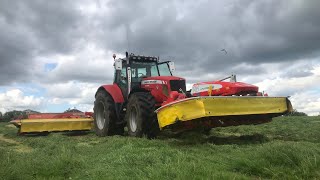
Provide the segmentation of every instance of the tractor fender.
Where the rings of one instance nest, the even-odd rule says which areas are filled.
[[[103,85],[98,88],[97,92],[101,90],[105,90],[113,99],[115,103],[122,103],[124,102],[124,98],[122,94],[122,92],[118,85],[117,84],[113,84],[111,85]],[[97,94],[96,92],[95,97]]]

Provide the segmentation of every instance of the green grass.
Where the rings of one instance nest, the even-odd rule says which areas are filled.
[[[91,133],[83,135],[74,135],[66,133],[52,133],[47,136],[16,136],[16,129],[5,123],[0,123],[0,179],[126,179],[261,179],[320,179],[320,117],[279,117],[270,123],[256,126],[244,126],[213,129],[209,136],[194,132],[184,133],[178,137],[169,133],[163,133],[157,140],[151,140],[116,136],[100,138]]]

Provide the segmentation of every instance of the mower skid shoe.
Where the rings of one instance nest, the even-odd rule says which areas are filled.
[[[196,120],[210,119],[213,121],[226,117],[238,117],[236,118],[231,118],[236,120],[245,118],[251,115],[255,115],[257,117],[261,117],[261,115],[270,117],[270,118],[278,116],[286,113],[292,111],[292,106],[290,102],[287,97],[270,97],[248,96],[202,96],[198,97],[195,97],[178,100],[163,106],[159,108],[155,111],[157,113],[158,121],[160,129],[178,122],[183,122],[187,121]],[[257,122],[252,121],[252,125]],[[250,121],[245,123],[246,124],[250,124]]]
[[[12,124],[18,128],[20,128],[21,124],[21,120],[12,120],[8,123]]]

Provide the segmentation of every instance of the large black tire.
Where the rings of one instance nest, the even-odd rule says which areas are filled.
[[[131,95],[128,102],[126,116],[125,114],[125,119],[127,123],[128,132],[129,136],[137,137],[141,137],[145,135],[149,138],[155,138],[159,132],[159,127],[155,111],[155,100],[153,96],[149,93],[147,92],[138,92]]]
[[[109,94],[102,90],[97,92],[96,99],[94,103],[94,128],[96,135],[101,136],[105,136],[117,134],[122,134],[123,132],[123,127],[122,125],[118,125],[116,124],[117,118],[115,109],[115,105],[113,99]]]

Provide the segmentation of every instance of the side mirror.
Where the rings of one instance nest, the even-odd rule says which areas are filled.
[[[120,59],[116,59],[114,63],[115,69],[118,70],[122,70],[122,60]]]
[[[168,65],[169,63],[169,67],[171,72],[175,71],[175,67],[174,62],[169,62]]]

